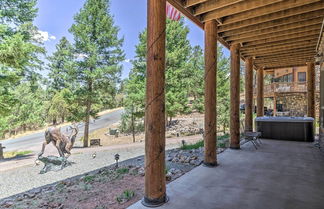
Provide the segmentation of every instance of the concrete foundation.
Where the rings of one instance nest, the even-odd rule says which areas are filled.
[[[200,166],[171,183],[167,185],[167,191],[170,201],[158,208],[165,209],[236,209],[240,208],[249,209],[258,209],[262,208],[273,209],[304,209],[308,208],[317,209],[324,209],[324,155],[311,143],[268,140],[263,140],[262,146],[256,151],[250,143],[243,145],[240,150],[227,150],[223,153],[219,155],[219,166],[212,168]],[[129,209],[135,209],[146,208],[139,201],[137,203],[129,207]]]

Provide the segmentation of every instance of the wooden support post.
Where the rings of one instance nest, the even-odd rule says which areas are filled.
[[[259,68],[257,71],[257,117],[261,117],[264,116],[264,70],[263,68]]]
[[[253,86],[253,59],[254,58],[250,57],[246,59],[245,64],[245,131],[253,131]]]
[[[147,15],[147,67],[146,96],[145,123],[145,190],[144,198],[142,202],[144,206],[155,207],[161,205],[167,201],[166,191],[165,168],[165,56],[166,22],[166,0],[148,0]]]
[[[277,101],[276,94],[274,91],[273,103],[273,107],[274,105],[273,110],[273,116],[276,116],[277,109],[276,105]]]
[[[217,138],[217,125],[216,118],[217,120],[216,101],[217,96],[216,92],[217,58],[217,24],[215,20],[210,21],[206,22],[204,27],[205,33],[205,119],[204,144],[204,150],[205,148],[204,157],[204,164],[208,166],[216,166],[217,164],[216,154]]]
[[[230,104],[231,102],[230,111],[230,148],[233,149],[240,149],[240,115],[239,111],[240,93],[240,45],[238,44],[233,44],[235,45],[231,45],[230,49],[231,55],[231,65],[230,86]]]
[[[310,62],[308,63],[307,64],[307,105],[307,116],[309,117],[313,117],[315,120],[315,66],[314,62]]]
[[[0,160],[4,159],[4,157],[3,152],[4,154],[3,149],[6,147],[2,147],[2,145],[0,142]]]
[[[323,138],[324,140],[324,62],[322,62],[320,68],[320,109],[320,124],[319,131],[321,138]]]

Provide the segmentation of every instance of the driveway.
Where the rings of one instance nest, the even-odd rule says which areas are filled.
[[[41,147],[41,144],[44,140],[44,132],[42,131],[40,132],[12,139],[9,139],[0,141],[1,145],[7,148],[3,151],[25,150],[33,150],[30,148],[37,147]],[[100,116],[99,118],[94,121],[94,120],[91,121],[90,126],[90,132],[91,132],[95,130],[103,128],[108,126],[119,121],[124,110],[122,109],[118,109],[116,110]],[[84,123],[81,123],[80,127],[79,128],[78,138],[82,137],[84,133]],[[68,125],[61,127],[61,129],[64,133],[68,127]]]

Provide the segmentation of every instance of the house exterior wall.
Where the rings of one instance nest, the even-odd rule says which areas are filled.
[[[307,94],[305,93],[287,93],[285,94],[278,94],[276,97],[277,104],[282,104],[283,108],[283,112],[289,112],[289,116],[300,117],[307,116]],[[316,121],[319,121],[319,102],[320,100],[319,93],[315,93],[315,101],[316,117]]]

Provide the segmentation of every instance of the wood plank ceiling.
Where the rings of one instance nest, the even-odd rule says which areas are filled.
[[[247,57],[255,57],[255,67],[264,67],[267,69],[305,65],[308,61],[315,61],[316,49],[321,30],[321,26],[324,18],[324,0],[167,0],[171,4],[200,27],[203,28],[204,21],[215,20],[218,22],[218,33],[219,41],[227,47],[235,43],[241,43],[241,53],[243,60]]]

